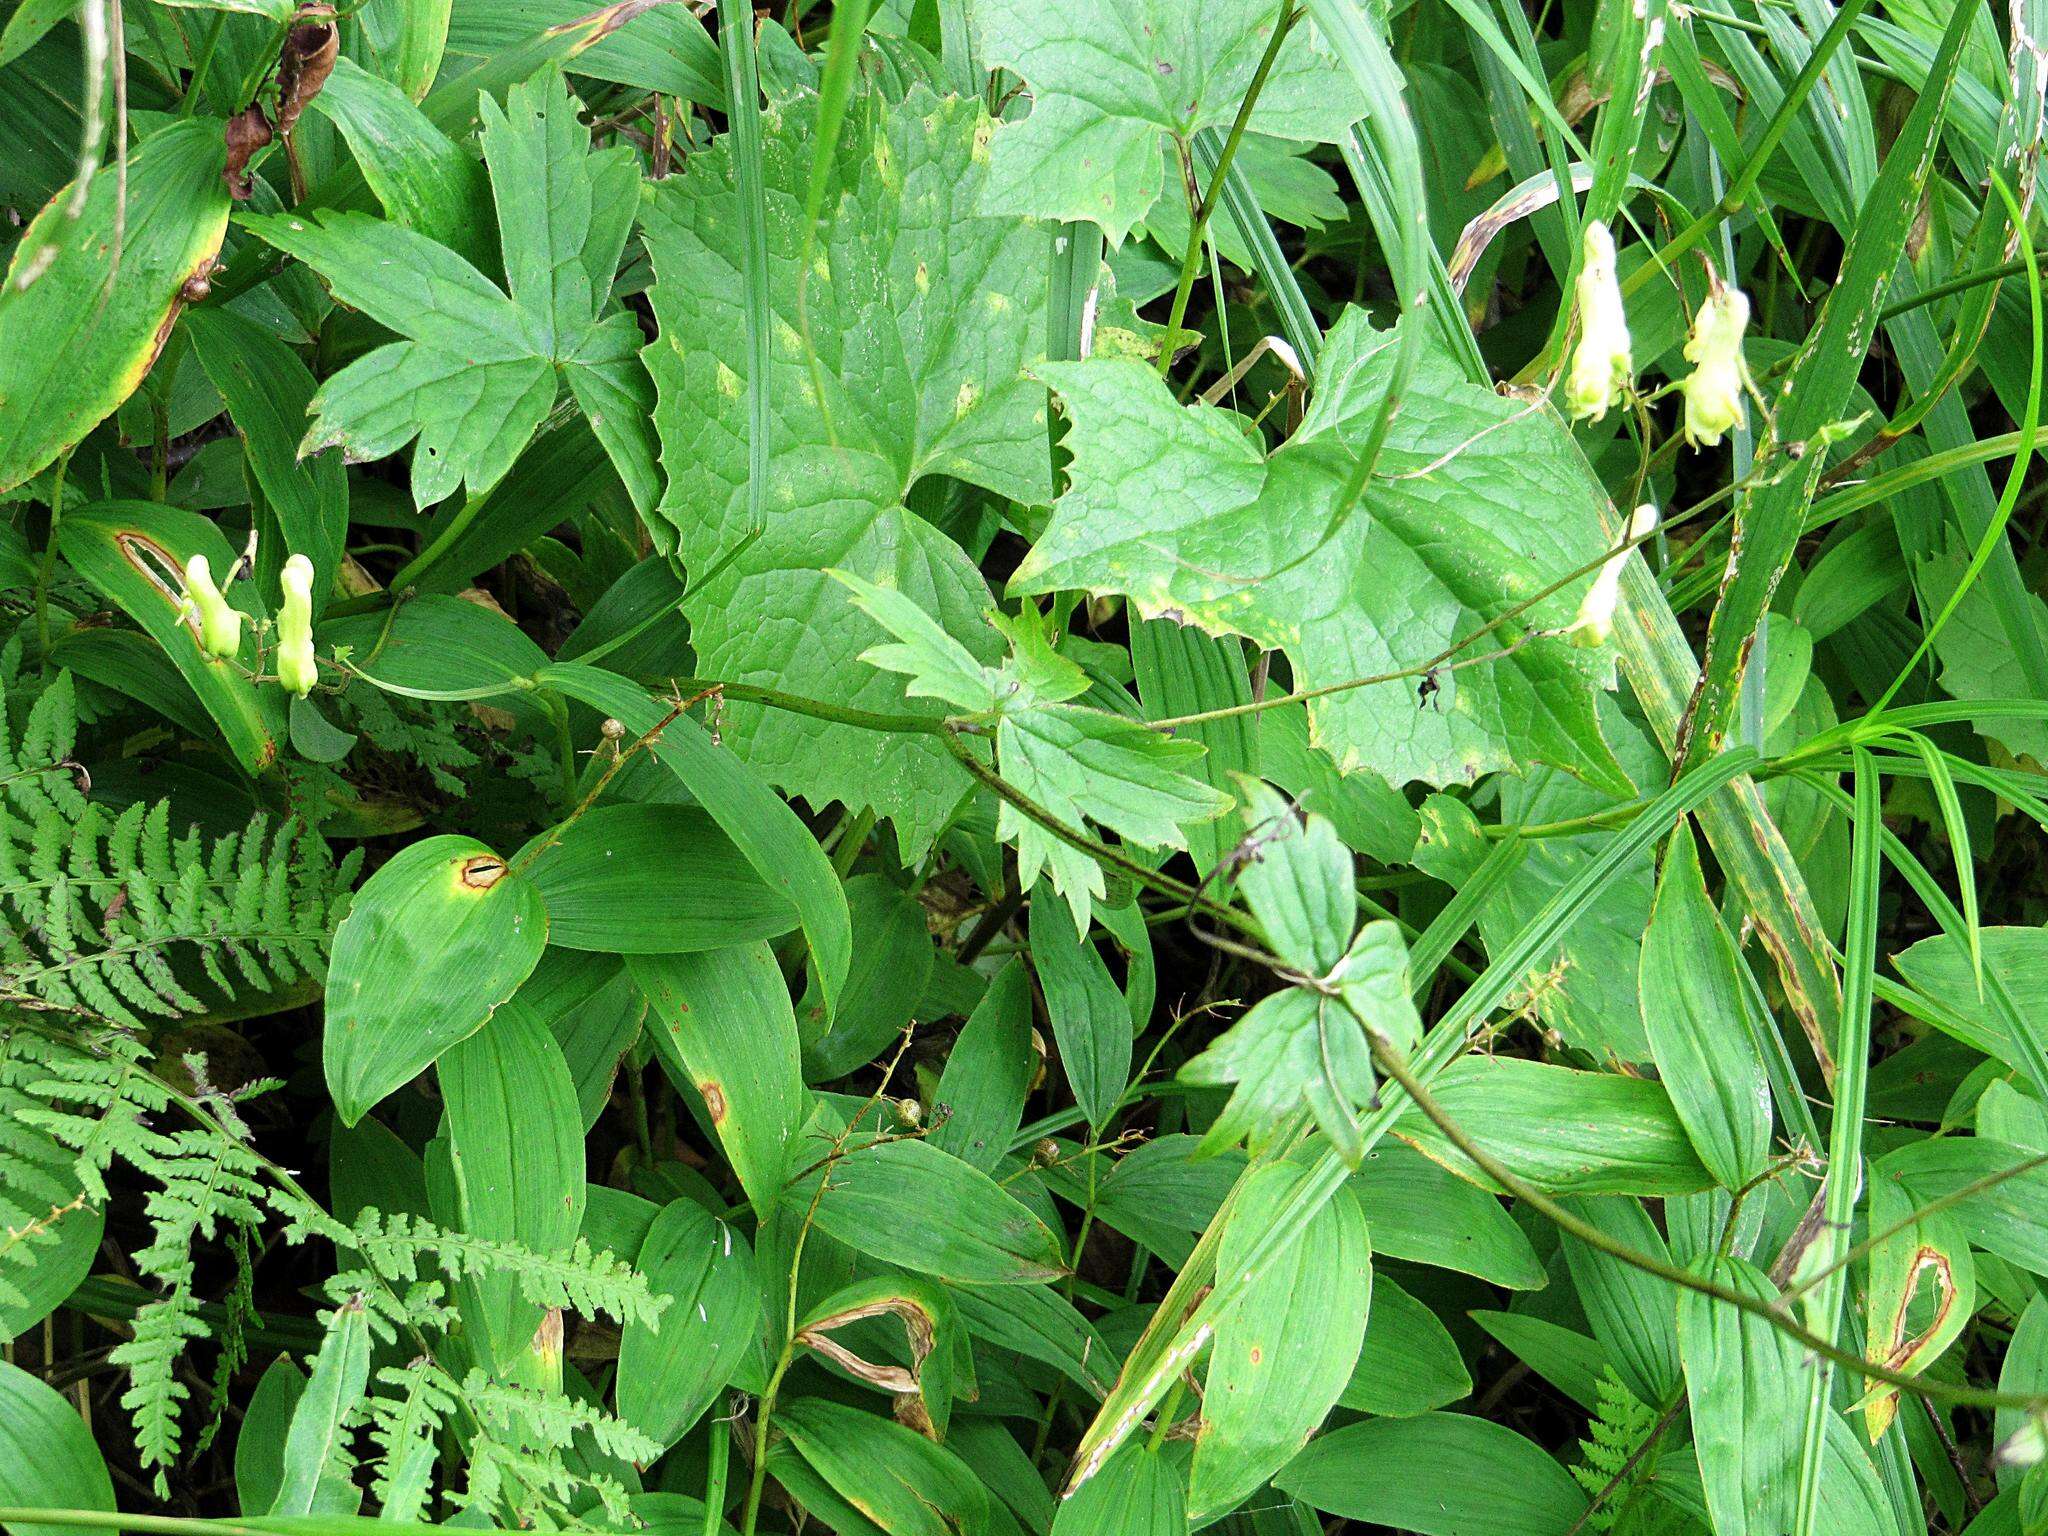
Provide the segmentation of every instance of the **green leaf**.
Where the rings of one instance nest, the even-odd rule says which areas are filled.
[[[1344,958],[1358,921],[1354,860],[1329,819],[1317,814],[1299,815],[1293,805],[1267,785],[1248,779],[1244,783],[1250,829],[1250,855],[1239,878],[1239,886],[1275,953],[1299,974],[1319,979],[1334,971]]]
[[[547,918],[539,892],[479,841],[444,834],[407,845],[365,883],[337,931],[327,980],[324,1061],[327,1084],[343,1123],[352,1125],[379,1101],[430,1065],[448,1048],[478,1031],[530,973],[545,946]]]
[[[637,414],[610,407],[633,399],[630,348],[598,321],[637,203],[638,161],[626,146],[593,153],[562,73],[552,68],[511,90],[502,109],[486,94],[481,100],[484,146],[496,208],[510,299],[461,255],[411,228],[343,211],[244,217],[257,236],[319,270],[339,299],[407,339],[374,350],[327,379],[311,404],[316,418],[302,452],[340,443],[351,462],[386,457],[419,438],[412,465],[413,498],[422,509],[463,487],[480,497],[504,477],[556,402],[559,367],[574,364],[587,375],[583,394],[601,407],[591,424],[610,452],[623,453],[627,487],[648,491],[647,449]],[[400,205],[422,212],[424,192]]]
[[[1265,0],[1142,0],[1130,6],[1042,7],[1015,0],[980,6],[976,18],[985,61],[1015,71],[1032,89],[1030,117],[1003,125],[996,133],[984,211],[1097,223],[1115,245],[1152,209],[1164,186],[1169,143],[1185,144],[1199,130],[1230,126],[1271,38],[1279,10]],[[1283,45],[1249,120],[1251,129],[1277,138],[1335,144],[1365,112],[1365,104],[1307,25],[1299,25]]]
[[[1010,586],[1022,594],[1077,588],[1128,595],[1145,616],[1174,612],[1216,634],[1238,634],[1288,655],[1301,693],[1418,666],[1603,552],[1598,490],[1559,421],[1464,382],[1445,358],[1428,350],[1358,508],[1321,544],[1388,379],[1390,343],[1354,309],[1333,330],[1320,361],[1316,399],[1300,430],[1268,459],[1222,408],[1179,405],[1154,370],[1126,360],[1049,364],[1041,369],[1070,415],[1071,486]],[[1346,769],[1367,766],[1393,782],[1462,783],[1489,769],[1548,762],[1623,796],[1634,793],[1601,735],[1595,700],[1613,674],[1610,656],[1535,637],[1508,656],[1444,674],[1425,705],[1412,678],[1347,689],[1310,700],[1311,737]],[[1570,588],[1539,601],[1479,643],[1480,655],[1572,620],[1578,593]]]
[[[741,550],[749,532],[742,258],[729,146],[721,140],[655,189],[642,217],[657,280],[651,296],[662,337],[645,355],[660,394],[656,417],[669,484],[655,528],[694,570],[719,573],[695,584],[688,603],[693,642],[705,673],[873,711],[936,713],[858,657],[886,636],[827,568],[900,590],[985,664],[996,656],[986,583],[963,551],[903,504],[915,483],[946,475],[1028,504],[1049,494],[1043,392],[1023,372],[1044,354],[1045,232],[1025,221],[976,217],[989,123],[976,101],[936,99],[920,88],[895,107],[870,94],[854,102],[841,138],[802,312],[798,302],[801,213],[810,176],[813,110],[809,97],[770,107],[763,119],[773,324],[770,395],[776,409],[763,530]],[[937,741],[918,734],[876,734],[733,702],[726,707],[727,738],[766,775],[819,806],[837,800],[894,818],[913,858],[952,813],[968,782]],[[810,347],[817,347],[826,395],[815,399]]]
[[[1189,1512],[1198,1521],[1229,1510],[1286,1464],[1323,1419],[1349,1382],[1365,1334],[1373,1296],[1371,1245],[1363,1212],[1348,1191],[1340,1189],[1293,1239],[1253,1272],[1242,1297],[1216,1324],[1202,1401],[1202,1424],[1191,1468]],[[1249,1252],[1304,1176],[1300,1167],[1278,1162],[1253,1169],[1232,1204],[1218,1260],[1219,1276],[1245,1271]]]
[[[1546,1285],[1545,1270],[1526,1234],[1497,1199],[1399,1141],[1382,1141],[1371,1150],[1349,1184],[1365,1212],[1377,1254],[1469,1274],[1503,1287],[1527,1291]]]
[[[1697,1192],[1713,1182],[1695,1154],[1662,1084],[1619,1074],[1584,1072],[1522,1059],[1496,1056],[1462,1058],[1441,1075],[1433,1092],[1440,1106],[1486,1151],[1533,1185],[1554,1194],[1628,1194],[1660,1196]],[[1460,1175],[1489,1188],[1489,1181],[1442,1136],[1435,1126],[1411,1106],[1398,1124],[1396,1133]]]
[[[900,1139],[857,1147],[833,1163],[816,1214],[817,1228],[857,1251],[913,1271],[968,1285],[1021,1285],[1059,1278],[1066,1272],[1057,1237],[1033,1212],[984,1173],[920,1139]]]
[[[1077,938],[1066,912],[1055,909],[1049,900],[1033,900],[1028,917],[1029,948],[1068,1085],[1090,1126],[1100,1131],[1120,1104],[1129,1080],[1133,1041],[1131,1015],[1098,951],[1084,938]]]
[[[1669,1283],[1568,1234],[1561,1235],[1562,1251],[1587,1324],[1603,1348],[1618,1382],[1642,1404],[1663,1404],[1680,1380],[1679,1348]],[[1672,1260],[1664,1238],[1638,1201],[1607,1198],[1573,1201],[1572,1213],[1633,1251],[1667,1264]]]
[[[1198,743],[1169,737],[1121,716],[1077,705],[1050,704],[1003,716],[997,728],[998,765],[1004,777],[1023,795],[1072,828],[1092,821],[1129,842],[1152,847],[1185,848],[1184,823],[1211,821],[1229,808],[1229,799],[1188,773],[1204,754]],[[1017,846],[1020,881],[1029,889],[1044,869],[1068,902],[1077,930],[1086,926],[1091,902],[1106,894],[1100,864],[1057,837],[1006,799],[998,810],[998,834]]]
[[[993,1173],[1008,1152],[1019,1127],[1031,1083],[1034,1053],[1031,1037],[1031,997],[1029,976],[1021,961],[1012,960],[998,972],[952,1045],[934,1093],[934,1122],[927,1138],[933,1145],[986,1172]]]
[[[1433,1413],[1405,1419],[1377,1419],[1345,1427],[1315,1440],[1274,1479],[1276,1487],[1329,1514],[1431,1536],[1563,1536],[1585,1511],[1587,1497],[1553,1457],[1503,1425],[1460,1415]]]
[[[893,1422],[849,1406],[806,1397],[780,1406],[775,1419],[803,1459],[837,1492],[889,1536],[977,1536],[988,1520],[988,1494],[958,1457],[929,1440]]]
[[[1131,658],[1139,693],[1148,719],[1177,718],[1252,704],[1251,680],[1243,643],[1171,622],[1137,620],[1130,625]],[[1244,714],[1174,727],[1175,736],[1200,743],[1206,752],[1194,774],[1222,794],[1233,794],[1235,773],[1255,774],[1259,770],[1261,718],[1256,714]],[[1189,852],[1199,872],[1206,876],[1244,835],[1243,817],[1229,813],[1220,819],[1186,826]]]
[[[539,1255],[569,1250],[581,1229],[586,1185],[581,1112],[567,1062],[545,1019],[516,994],[482,1028],[444,1051],[436,1062],[451,1166],[459,1199],[462,1230],[479,1237],[510,1242]],[[460,1296],[478,1356],[502,1379],[526,1379],[544,1309],[523,1297],[515,1276],[490,1272],[465,1279]]]
[[[303,554],[314,564],[313,605],[316,619],[332,589],[348,524],[349,491],[342,456],[325,452],[303,461],[296,453],[307,407],[317,388],[312,374],[289,347],[256,323],[223,307],[197,309],[186,321],[196,359],[225,402],[244,447],[245,461],[281,539],[258,538],[257,565],[264,591],[274,591],[286,554]]]
[[[1643,1024],[1661,1079],[1701,1161],[1725,1189],[1735,1191],[1763,1172],[1770,1156],[1772,1116],[1769,1083],[1750,1020],[1739,953],[1708,896],[1691,833],[1682,823],[1670,842],[1643,946],[1640,987]]]
[[[1060,1503],[1052,1523],[1051,1536],[1184,1536],[1189,1528],[1181,1476],[1163,1452],[1133,1443],[1121,1447],[1096,1474]]]
[[[10,1362],[0,1362],[0,1497],[10,1506],[113,1512],[116,1507],[111,1479],[90,1428],[72,1404],[41,1380]],[[9,1520],[4,1527],[13,1536],[61,1536],[69,1527]]]
[[[619,1415],[665,1447],[674,1445],[692,1428],[758,1343],[764,1297],[746,1237],[687,1197],[664,1205],[639,1251],[637,1265],[655,1295],[670,1298],[656,1325],[635,1319],[626,1325],[621,1339],[616,1387]]]
[[[1440,1408],[1469,1394],[1473,1385],[1456,1341],[1435,1312],[1385,1277],[1376,1275],[1372,1284],[1371,1309],[1356,1363],[1338,1401],[1342,1407],[1383,1417],[1407,1417]]]
[[[1802,1349],[1767,1320],[1688,1290],[1678,1295],[1678,1333],[1702,1481],[1716,1536],[1779,1536],[1792,1528],[1810,1371]],[[1776,1290],[1765,1275],[1744,1260],[1727,1255],[1702,1262],[1703,1276],[1765,1300],[1775,1300]]]
[[[96,175],[75,218],[69,190],[60,191],[20,235],[0,293],[0,493],[17,487],[76,444],[135,391],[171,335],[187,281],[205,269],[220,249],[230,204],[223,177],[225,150],[219,122],[193,119],[162,128],[135,150],[124,174]],[[118,221],[122,256],[117,270],[108,262]]]
[[[358,1408],[368,1383],[372,1342],[369,1312],[359,1296],[337,1308],[293,1412],[283,1451],[281,1483],[267,1513],[275,1518],[311,1515],[333,1463],[347,1454],[346,1418]],[[352,1514],[353,1508],[335,1512]]]
[[[710,1125],[758,1216],[764,1220],[779,1199],[809,1107],[800,1071],[797,1027],[786,984],[766,943],[758,942],[738,948],[697,954],[639,955],[628,960],[629,972],[652,1006],[649,1035],[659,1059],[679,1090],[700,1095]]]
[[[866,874],[846,882],[846,898],[853,925],[853,961],[838,1010],[826,1019],[818,1005],[808,1004],[801,1023],[806,1033],[805,1076],[812,1082],[840,1078],[875,1058],[898,1036],[917,1008],[933,969],[934,950],[921,905],[915,897],[882,874]]]
[[[1336,994],[1295,986],[1265,998],[1178,1073],[1183,1082],[1236,1087],[1202,1143],[1211,1152],[1249,1138],[1255,1146],[1281,1127],[1292,1110],[1305,1103],[1327,1137],[1351,1167],[1358,1167],[1364,1148],[1356,1110],[1376,1100],[1370,1049],[1361,1022],[1405,1052],[1420,1039],[1421,1024],[1412,1002],[1407,950],[1396,923],[1383,919],[1364,924],[1324,981]]]
[[[337,59],[331,76],[309,105],[337,126],[388,218],[450,248],[481,271],[497,268],[498,256],[490,215],[490,184],[484,166],[433,123],[400,86],[371,73],[346,57]]]
[[[849,969],[852,945],[850,920],[841,882],[802,820],[757,777],[686,717],[678,716],[666,724],[656,758],[711,815],[768,884],[786,894],[799,913],[828,1012],[835,1007]],[[539,681],[619,721],[636,737],[657,727],[671,712],[627,680],[582,663],[559,663],[542,671]]]
[[[617,954],[654,954],[721,949],[787,933],[797,925],[796,912],[782,894],[765,884],[718,825],[700,808],[666,804],[601,804],[559,830],[541,833],[514,860],[540,892],[548,913],[548,942],[566,948]]]

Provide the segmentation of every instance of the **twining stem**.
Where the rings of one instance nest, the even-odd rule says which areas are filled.
[[[1292,0],[1281,0],[1270,39],[1235,116],[1200,203],[1191,210],[1190,230],[1167,323],[1165,343],[1158,364],[1162,378],[1170,372],[1204,244],[1208,224],[1221,199],[1227,177],[1256,102],[1267,81],[1286,38],[1299,16]]]

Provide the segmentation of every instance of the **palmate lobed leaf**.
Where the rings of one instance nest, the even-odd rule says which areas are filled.
[[[729,151],[721,140],[656,189],[642,216],[657,281],[650,295],[662,336],[644,355],[659,392],[655,417],[669,486],[651,530],[694,568],[717,573],[694,587],[686,608],[703,671],[863,709],[939,714],[859,658],[886,634],[826,572],[832,568],[900,590],[982,664],[1000,651],[982,616],[990,601],[986,582],[959,546],[903,504],[917,481],[941,473],[1029,504],[1048,495],[1044,390],[1024,374],[1044,356],[1046,233],[1029,220],[977,216],[991,124],[976,101],[937,98],[920,86],[897,104],[872,91],[854,101],[842,136],[800,306],[801,213],[811,170],[814,102],[805,94],[769,108],[764,121],[773,326],[770,395],[774,407],[765,528],[749,530],[742,257]],[[923,849],[969,785],[937,742],[908,733],[886,736],[735,703],[726,709],[726,739],[774,782],[820,806],[837,800],[893,819],[909,853]],[[810,348],[826,393],[819,399]]]
[[[1127,595],[1145,615],[1168,614],[1287,653],[1301,692],[1420,666],[1601,555],[1600,492],[1557,418],[1462,382],[1447,358],[1428,352],[1360,503],[1323,543],[1393,362],[1393,341],[1351,310],[1332,332],[1321,360],[1315,402],[1295,437],[1266,459],[1225,410],[1178,405],[1152,369],[1112,359],[1042,367],[1071,419],[1072,483],[1010,587],[1025,594],[1076,588]],[[1576,582],[1505,621],[1463,657],[1515,645],[1514,652],[1440,674],[1426,701],[1408,677],[1310,699],[1312,736],[1346,768],[1369,767],[1394,782],[1462,783],[1494,769],[1546,762],[1622,796],[1633,791],[1600,730],[1596,700],[1614,676],[1611,657],[1527,632],[1570,623],[1579,588]]]
[[[501,481],[554,407],[564,379],[640,507],[650,505],[658,485],[644,411],[650,392],[633,355],[638,332],[629,315],[599,320],[638,201],[639,161],[624,145],[593,153],[562,72],[550,69],[509,91],[504,107],[482,97],[483,146],[496,208],[509,296],[460,254],[404,223],[335,211],[245,216],[242,222],[263,240],[315,267],[338,299],[406,338],[370,352],[325,380],[310,404],[315,420],[300,448],[304,455],[338,444],[351,462],[382,458],[419,439],[412,463],[413,501],[423,509],[464,487],[477,498]],[[384,188],[395,217],[442,230],[452,216],[443,186],[408,189],[394,183]]]
[[[1280,10],[1266,0],[1137,0],[1129,4],[1048,6],[1025,0],[997,0],[978,9],[986,62],[1013,70],[1032,88],[1032,112],[999,128],[983,211],[1096,222],[1115,245],[1155,207],[1167,182],[1168,139],[1185,142],[1202,129],[1229,127],[1268,47]],[[1304,21],[1287,37],[1250,117],[1250,126],[1275,139],[1337,143],[1365,113],[1366,103]]]

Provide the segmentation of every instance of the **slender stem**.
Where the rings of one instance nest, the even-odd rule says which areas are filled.
[[[1210,219],[1221,199],[1223,188],[1256,102],[1271,73],[1281,47],[1299,14],[1294,8],[1294,0],[1281,0],[1271,37],[1239,107],[1199,205],[1191,210],[1190,230],[1167,323],[1165,344],[1158,363],[1162,378],[1170,372]]]

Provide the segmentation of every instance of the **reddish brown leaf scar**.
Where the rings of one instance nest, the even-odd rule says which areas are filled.
[[[507,873],[505,862],[492,853],[468,857],[460,864],[460,878],[463,886],[480,891],[490,889]]]
[[[698,1085],[707,1109],[714,1124],[722,1124],[727,1112],[727,1105],[725,1096],[720,1085],[714,1081],[708,1080]]]

